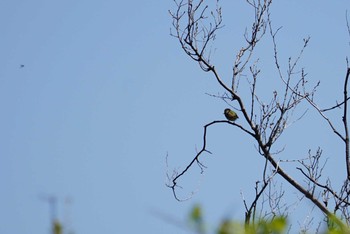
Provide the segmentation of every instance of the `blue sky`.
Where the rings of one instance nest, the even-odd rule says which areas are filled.
[[[0,196],[0,233],[49,233],[50,223],[49,205],[39,197],[50,195],[57,197],[57,216],[62,221],[68,217],[69,228],[77,234],[110,233],[190,233],[163,219],[168,216],[186,225],[186,214],[195,202],[203,204],[212,228],[223,217],[242,218],[244,213],[240,191],[249,199],[256,180],[260,178],[263,160],[255,153],[253,141],[236,129],[221,125],[210,129],[209,148],[213,153],[204,160],[208,167],[203,177],[195,173],[187,180],[194,183],[184,189],[184,196],[194,190],[198,192],[187,202],[176,202],[166,185],[166,172],[184,166],[201,146],[203,124],[223,118],[224,103],[205,94],[222,92],[209,74],[203,73],[196,64],[184,55],[175,39],[169,36],[171,21],[167,11],[174,6],[172,1],[114,1],[110,0],[44,1],[3,0],[0,4],[0,143],[0,182],[2,189]],[[275,27],[283,26],[278,38],[282,60],[286,62],[289,56],[296,56],[304,37],[311,36],[310,45],[301,61],[313,83],[322,80],[317,100],[327,106],[334,104],[341,96],[340,90],[345,73],[345,57],[349,55],[349,36],[346,30],[345,11],[349,6],[348,1],[282,1],[273,3],[272,16]],[[343,152],[339,141],[311,109],[306,118],[292,126],[281,139],[281,146],[290,145],[281,157],[298,158],[305,156],[308,149],[324,148],[325,157],[329,157],[329,171],[336,178],[343,178],[343,173],[333,173],[344,165],[334,158]],[[226,1],[222,2],[225,27],[218,34],[213,59],[225,80],[229,80],[233,56],[242,46],[244,29],[250,26],[251,13],[243,1]],[[276,74],[274,68],[262,59],[263,75],[270,76]],[[262,58],[271,58],[272,52],[268,46],[258,50]],[[68,197],[72,200],[65,215],[64,200]],[[296,191],[285,185],[288,192],[295,197]],[[334,114],[334,120],[339,125],[340,117]],[[300,216],[306,216],[308,211],[300,211]],[[262,90],[271,88],[262,83]],[[169,153],[167,169],[165,157]],[[312,208],[311,204],[305,202],[307,208]]]

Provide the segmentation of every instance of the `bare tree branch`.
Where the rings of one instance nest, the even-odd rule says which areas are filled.
[[[347,110],[348,104],[347,100],[348,98],[347,91],[348,81],[350,74],[350,67],[348,67],[344,83],[344,91],[343,89],[344,97],[344,109],[343,118],[342,118],[344,126],[345,134],[345,140],[344,138],[345,144],[345,153],[346,157],[347,173],[348,180],[350,180],[350,163],[349,144],[349,135],[347,117]]]
[[[246,0],[254,13],[254,17],[250,30],[246,29],[243,35],[244,44],[233,58],[232,77],[230,84],[225,83],[210,58],[211,48],[219,30],[222,26],[222,15],[221,8],[216,0],[214,10],[202,0],[174,0],[176,7],[176,11],[169,11],[172,18],[173,31],[171,33],[179,42],[182,49],[187,55],[197,63],[204,72],[210,72],[224,93],[210,96],[220,98],[239,112],[243,124],[222,120],[212,121],[204,126],[203,139],[203,144],[202,148],[182,171],[176,173],[169,177],[170,181],[168,185],[172,190],[176,200],[182,200],[177,197],[178,179],[186,174],[193,165],[197,164],[203,173],[204,167],[200,160],[200,156],[206,152],[211,153],[207,149],[207,131],[210,126],[223,123],[232,125],[250,136],[255,140],[258,153],[265,158],[265,163],[262,167],[262,182],[255,182],[255,197],[250,205],[243,199],[246,211],[246,222],[249,223],[254,218],[257,204],[271,182],[272,178],[277,174],[298,191],[326,215],[338,212],[342,213],[343,217],[350,217],[348,209],[350,192],[350,155],[347,113],[349,97],[347,91],[348,81],[350,74],[350,68],[348,64],[344,82],[342,102],[330,108],[321,109],[314,100],[314,96],[320,84],[319,81],[310,87],[307,73],[304,68],[298,68],[301,58],[310,41],[310,37],[305,38],[299,52],[295,58],[289,57],[286,71],[281,70],[282,64],[278,51],[277,35],[282,28],[273,29],[270,11],[272,0]],[[306,111],[298,118],[292,117],[301,103],[309,104],[326,122],[335,135],[345,143],[345,157],[347,172],[347,178],[338,192],[331,187],[329,180],[324,184],[319,182],[325,165],[320,165],[321,148],[312,156],[309,150],[309,161],[299,160],[302,167],[297,167],[295,171],[300,171],[305,177],[306,184],[302,184],[295,180],[291,173],[287,173],[285,169],[281,167],[280,162],[272,152],[282,153],[281,149],[273,149],[277,141],[282,135],[290,124],[298,120],[305,115]],[[258,65],[259,59],[252,61],[253,55],[265,34],[271,39],[273,47],[273,58],[277,80],[282,86],[276,90],[272,90],[268,99],[258,95],[259,89],[258,80],[263,78]],[[326,112],[337,108],[343,108],[342,122],[344,130],[339,130],[333,122],[327,117]],[[240,87],[240,77],[245,77],[249,86],[248,90]],[[334,200],[334,207],[329,207],[330,195]],[[278,204],[283,194],[279,194],[275,200]],[[350,37],[350,26],[346,17],[348,33]],[[275,207],[270,196],[270,208]],[[272,170],[269,175],[267,168]]]
[[[179,173],[177,173],[173,176],[168,176],[171,181],[170,182],[170,183],[166,185],[171,188],[173,192],[174,196],[178,201],[182,201],[183,199],[178,198],[177,194],[176,193],[176,188],[178,187],[177,182],[177,180],[189,171],[189,170],[195,162],[198,164],[201,170],[202,174],[204,169],[205,168],[201,162],[200,161],[200,156],[205,152],[212,154],[211,153],[211,152],[206,149],[207,141],[207,129],[212,125],[222,123],[230,124],[239,128],[245,132],[250,135],[254,134],[250,132],[244,128],[240,125],[226,120],[220,120],[218,121],[213,121],[209,123],[204,126],[203,140],[203,144],[202,148],[196,155],[188,165]]]

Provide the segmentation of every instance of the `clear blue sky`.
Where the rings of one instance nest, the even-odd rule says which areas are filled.
[[[171,21],[167,11],[174,6],[171,1],[115,1],[111,0],[43,1],[2,0],[0,4],[0,186],[0,233],[22,234],[27,233],[48,234],[50,227],[49,205],[39,197],[53,195],[58,198],[58,218],[62,221],[67,217],[70,229],[76,234],[115,233],[190,233],[174,225],[177,221],[186,225],[186,215],[192,205],[202,203],[213,230],[218,220],[224,217],[242,218],[244,213],[240,191],[250,200],[255,182],[260,178],[263,160],[255,153],[253,141],[237,130],[221,125],[210,130],[209,149],[214,153],[204,161],[208,167],[203,177],[196,174],[187,180],[195,182],[184,190],[184,196],[193,190],[198,191],[191,200],[179,203],[173,197],[170,189],[166,187],[166,171],[181,168],[194,156],[197,148],[201,148],[202,126],[210,121],[223,119],[224,103],[208,96],[204,93],[216,94],[222,91],[209,74],[202,73],[198,66],[183,54],[175,39],[169,36]],[[284,62],[291,56],[296,56],[304,37],[311,36],[310,44],[301,62],[308,72],[311,82],[322,80],[318,100],[326,106],[334,104],[341,96],[340,90],[345,72],[345,56],[349,56],[349,37],[346,30],[345,10],[350,8],[348,0],[333,1],[280,1],[273,4],[272,16],[275,27],[283,26],[278,38]],[[328,173],[345,169],[334,158],[343,152],[339,142],[311,109],[306,118],[292,126],[281,140],[280,145],[288,147],[281,157],[295,159],[304,157],[308,149],[324,148],[325,157],[330,158]],[[243,1],[222,1],[225,27],[219,32],[216,46],[217,50],[213,58],[225,81],[229,80],[233,56],[242,46],[244,29],[250,26],[251,13]],[[269,57],[273,51],[260,48],[261,57]],[[68,197],[72,200],[65,216],[64,199]],[[267,75],[275,74],[272,66],[262,67]],[[287,191],[295,197],[295,191],[286,185]],[[169,153],[169,168],[166,167],[165,156]],[[312,209],[311,205],[305,201],[305,207]],[[332,173],[341,179],[343,174]],[[172,221],[165,221],[166,217],[172,217]],[[301,217],[308,213],[300,211]]]

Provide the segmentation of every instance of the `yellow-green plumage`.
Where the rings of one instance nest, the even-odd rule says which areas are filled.
[[[239,118],[237,114],[237,113],[232,110],[228,108],[224,110],[224,114],[226,118],[230,121],[234,121]]]

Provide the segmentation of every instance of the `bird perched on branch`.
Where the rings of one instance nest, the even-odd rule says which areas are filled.
[[[237,114],[237,113],[232,110],[228,108],[227,107],[224,111],[224,114],[226,118],[230,121],[234,121],[239,118]]]

